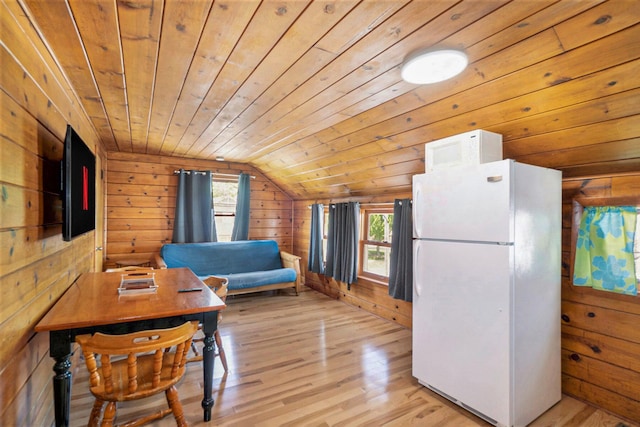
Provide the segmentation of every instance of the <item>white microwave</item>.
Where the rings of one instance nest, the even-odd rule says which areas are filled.
[[[503,160],[502,145],[502,135],[482,130],[476,130],[433,141],[425,144],[425,171],[427,173],[446,168],[477,164]]]

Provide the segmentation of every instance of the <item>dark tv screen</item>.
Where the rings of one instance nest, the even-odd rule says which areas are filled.
[[[67,124],[62,166],[63,226],[63,240],[69,241],[80,235],[95,229],[95,156],[71,126]]]

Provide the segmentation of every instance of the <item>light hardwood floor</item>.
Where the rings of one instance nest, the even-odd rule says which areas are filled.
[[[220,361],[216,358],[213,396],[216,400],[211,423],[202,422],[201,362],[189,364],[186,376],[178,386],[188,424],[195,426],[403,426],[411,425],[460,427],[491,425],[419,385],[411,374],[411,331],[311,290],[307,290],[299,296],[266,294],[228,298],[221,326],[222,336],[229,364],[229,372],[224,376]],[[600,426],[623,427],[638,426],[564,395],[561,402],[537,419],[531,426],[594,427]],[[93,399],[88,391],[86,369],[77,372],[72,391],[71,426],[86,425]],[[140,403],[121,407],[118,413],[124,418],[141,410]],[[163,427],[176,425],[170,416],[152,425]],[[150,400],[147,406],[166,405],[162,397]]]

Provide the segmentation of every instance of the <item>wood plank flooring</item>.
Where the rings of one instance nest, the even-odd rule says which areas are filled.
[[[456,427],[491,425],[419,385],[411,374],[411,331],[312,290],[307,290],[299,296],[266,294],[230,297],[221,326],[222,337],[229,365],[229,372],[224,376],[220,361],[216,358],[213,396],[215,400],[211,423],[203,423],[200,404],[202,397],[201,362],[192,363],[178,388],[187,420],[191,426],[405,426],[410,425]],[[531,426],[588,427],[640,427],[564,395],[561,402],[537,419]],[[86,369],[77,370],[72,392],[71,426],[86,425],[93,400],[88,391]],[[143,407],[140,403],[122,405],[118,410],[121,421],[147,408],[165,405],[164,397],[150,399]],[[169,416],[151,425],[163,427],[175,425],[173,417]]]

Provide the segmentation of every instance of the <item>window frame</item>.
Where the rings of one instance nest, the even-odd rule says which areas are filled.
[[[383,241],[369,240],[369,216],[372,214],[394,215],[394,211],[393,206],[388,207],[384,206],[376,206],[374,207],[369,207],[361,208],[361,226],[359,243],[358,276],[370,280],[383,284],[388,286],[389,278],[388,276],[381,275],[370,272],[364,270],[365,250],[366,245],[379,246],[389,248],[389,258],[391,250],[392,241]],[[390,233],[393,225],[391,221],[390,228]]]
[[[216,209],[216,205],[214,201],[214,188],[215,183],[224,183],[235,184],[237,185],[238,181],[233,179],[225,178],[221,178],[212,176],[212,194],[211,194],[213,206],[214,216],[214,222],[218,217],[223,218],[233,218],[234,223],[235,222],[237,203],[237,191],[235,197],[234,212],[221,212]],[[218,225],[216,222],[216,229],[218,236],[218,240],[220,241],[219,237],[220,237]]]

